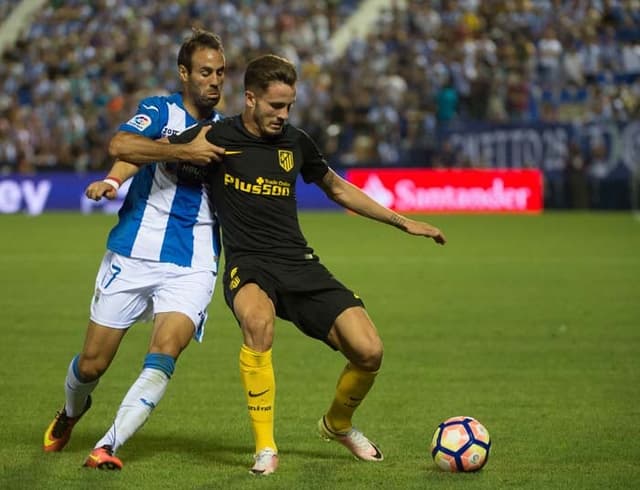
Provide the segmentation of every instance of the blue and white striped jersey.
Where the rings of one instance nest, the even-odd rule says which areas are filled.
[[[207,191],[203,184],[180,178],[175,171],[175,165],[159,162],[143,166],[133,178],[124,202],[119,212],[119,222],[110,232],[107,242],[107,249],[123,256],[176,264],[182,266],[217,271],[221,240],[217,220],[209,207]],[[120,126],[120,130],[156,139],[179,133],[198,122],[185,110],[181,93],[175,93],[168,96],[157,96],[145,98],[140,102],[136,115]],[[214,110],[208,120],[215,121],[222,117]]]

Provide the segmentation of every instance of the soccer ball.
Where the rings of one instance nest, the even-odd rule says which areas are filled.
[[[472,417],[458,416],[447,419],[436,428],[431,442],[430,451],[435,463],[440,469],[450,472],[470,472],[480,470],[487,462],[491,445],[490,436],[486,428],[478,421]]]

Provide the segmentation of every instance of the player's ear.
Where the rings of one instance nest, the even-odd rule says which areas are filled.
[[[183,83],[187,81],[189,73],[187,67],[181,64],[178,67],[178,71],[180,79]]]
[[[245,99],[247,107],[251,108],[251,109],[255,108],[256,102],[256,98],[254,92],[250,91],[251,90],[246,90],[245,93]]]

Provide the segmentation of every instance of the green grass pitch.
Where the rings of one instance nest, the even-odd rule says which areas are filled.
[[[309,241],[336,276],[361,295],[385,342],[385,359],[375,387],[354,420],[384,451],[386,460],[379,464],[358,463],[340,445],[323,443],[315,434],[315,422],[328,406],[343,361],[340,355],[301,335],[291,324],[278,321],[273,355],[277,378],[276,431],[281,457],[279,472],[265,479],[248,475],[253,446],[237,365],[240,334],[219,293],[212,302],[204,344],[192,344],[182,356],[165,397],[146,425],[118,453],[125,465],[122,472],[97,472],[80,467],[88,453],[110,424],[123,395],[138,374],[149,338],[149,324],[136,325],[128,334],[115,361],[94,393],[94,406],[77,427],[65,451],[46,455],[41,450],[43,431],[63,401],[63,382],[67,365],[82,344],[94,278],[114,216],[62,214],[0,216],[0,325],[0,487],[39,489],[133,488],[385,489],[566,489],[637,488],[640,472],[640,223],[630,214],[589,214],[547,213],[536,216],[435,215],[425,218],[443,229],[450,242],[444,247],[352,215],[336,213],[303,213],[301,223]],[[427,452],[431,436],[438,423],[455,414],[477,417],[490,431],[493,445],[488,465],[477,474],[449,474],[438,471]]]

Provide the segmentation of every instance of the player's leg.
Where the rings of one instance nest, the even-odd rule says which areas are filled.
[[[91,394],[97,385],[100,377],[106,370],[112,361],[115,355],[126,330],[106,327],[90,320],[88,325],[82,352],[74,357],[69,365],[65,381],[65,405],[56,415],[45,432],[43,450],[50,452],[62,450],[69,440],[73,427],[91,406]]]
[[[366,396],[373,384],[382,362],[383,352],[382,342],[374,325],[363,307],[352,307],[343,311],[337,318],[328,335],[328,341],[340,351],[349,361],[340,377],[337,396],[327,415],[328,420],[333,428],[339,431],[348,430],[351,426],[352,414]]]
[[[163,397],[175,367],[175,362],[182,351],[187,347],[194,332],[194,325],[190,317],[178,312],[167,312],[156,315],[148,354],[145,357],[141,373],[126,394],[119,407],[115,420],[105,434],[96,444],[94,449],[85,462],[85,466],[108,469],[122,469],[122,462],[114,455],[117,450],[142,427]]]
[[[364,399],[372,387],[381,364],[383,355],[383,345],[375,327],[363,307],[356,306],[344,310],[336,319],[328,335],[328,342],[339,350],[349,361],[339,377],[334,398],[328,411],[319,422],[319,431],[325,438],[339,441],[349,449],[360,459],[371,461],[381,461],[383,456],[379,449],[358,430],[353,428],[352,419],[354,412]]]
[[[154,325],[147,355],[145,357],[141,373],[128,391],[121,403],[114,421],[103,437],[97,443],[84,465],[96,468],[117,469],[122,468],[122,463],[114,454],[146,421],[163,397],[179,356],[194,336],[199,342],[202,338],[207,316],[206,311],[211,299],[215,284],[215,275],[209,271],[195,270],[167,264],[145,264],[157,281],[153,293]]]
[[[194,325],[190,318],[182,313],[174,312],[156,314],[149,351],[144,360],[142,370],[139,376],[130,388],[121,403],[114,422],[102,439],[98,441],[95,447],[109,445],[114,453],[143,425],[162,398],[175,368],[175,363],[179,355],[189,343],[194,331]]]
[[[271,349],[273,340],[275,319],[275,308],[269,296],[256,283],[248,283],[241,287],[233,300],[233,309],[242,331],[244,342],[240,350],[239,360],[241,379],[244,388],[255,441],[255,463],[251,470],[253,474],[267,475],[275,471],[278,463],[277,448],[274,437],[274,409],[276,388]]]
[[[128,328],[149,310],[151,293],[156,274],[147,262],[129,258],[107,251],[103,258],[96,277],[95,289],[90,308],[90,319],[82,352],[71,362],[65,382],[66,403],[64,408],[45,432],[45,451],[59,451],[67,442],[73,427],[80,417],[90,407],[91,401],[90,394],[97,384],[98,380],[110,365]],[[59,444],[54,439],[62,439]],[[55,436],[62,433],[61,437]]]

